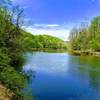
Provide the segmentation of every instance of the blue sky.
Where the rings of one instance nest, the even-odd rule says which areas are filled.
[[[23,8],[24,8],[25,22],[28,22],[28,24],[24,26],[25,29],[33,34],[47,34],[59,37],[65,40],[67,40],[69,35],[69,33],[72,27],[78,25],[79,25],[80,22],[89,21],[91,21],[92,18],[100,15],[100,0],[12,0],[14,4],[18,4],[19,5]]]

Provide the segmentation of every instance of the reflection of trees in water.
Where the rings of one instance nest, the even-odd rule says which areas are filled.
[[[24,70],[26,71],[22,72],[26,74],[28,79],[28,83],[31,83],[34,78],[35,80],[35,76],[36,72],[30,69],[31,70],[26,70],[28,71]]]
[[[90,71],[89,73],[90,79],[90,83],[95,89],[99,89],[100,87],[100,71]]]
[[[36,71],[30,70],[28,71],[29,83],[32,83],[33,79],[35,79]]]
[[[99,89],[100,85],[100,66],[99,68],[100,64],[100,58],[93,57],[89,57],[83,56],[85,57],[80,57],[77,59],[78,63],[82,66],[79,67],[80,74],[82,74],[80,75],[85,74],[89,81],[89,83],[93,88],[98,89]]]
[[[27,83],[25,88],[23,89],[23,93],[28,96],[30,97],[29,100],[33,100],[34,97],[33,96],[32,87],[31,89],[30,82],[31,84],[34,78],[35,80],[35,76],[36,72],[32,70],[24,70],[23,72],[26,76],[27,74],[28,82],[29,83]]]
[[[79,63],[84,65],[88,65],[88,68],[90,66],[91,67],[98,68],[99,65],[100,67],[100,58],[91,56],[80,56],[79,59]]]

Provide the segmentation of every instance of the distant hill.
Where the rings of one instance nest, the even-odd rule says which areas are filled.
[[[26,47],[31,48],[39,48],[43,49],[41,48],[55,49],[66,49],[67,48],[65,43],[66,42],[56,37],[48,35],[33,35],[29,33],[23,31],[22,34],[22,41],[25,47],[28,48]]]

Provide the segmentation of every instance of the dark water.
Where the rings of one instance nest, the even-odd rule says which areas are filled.
[[[27,87],[26,92],[30,89],[31,89],[33,97],[34,95],[35,100],[100,100],[100,58],[94,57],[84,57],[75,56],[64,53],[52,53],[36,52],[34,53],[28,53],[26,57],[27,57],[27,62],[24,68],[25,71],[33,71],[33,76],[30,76],[31,79]]]

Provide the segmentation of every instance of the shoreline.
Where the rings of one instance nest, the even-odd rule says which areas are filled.
[[[68,50],[66,49],[54,49],[50,48],[52,49],[46,48],[31,48],[30,51],[42,51],[47,52],[45,51],[52,52],[54,51],[59,52],[66,52]]]
[[[6,88],[3,84],[0,83],[0,100],[11,100],[14,95],[14,94],[11,90]]]
[[[30,51],[37,51],[50,52],[66,52],[70,54],[81,56],[89,56],[100,57],[100,52],[95,52],[85,51],[75,50],[61,49],[54,49],[50,48],[52,49],[46,48],[31,48]]]
[[[71,53],[77,55],[81,56],[82,55],[87,56],[91,56],[100,57],[100,52],[96,52],[84,51],[75,50],[71,51]]]

